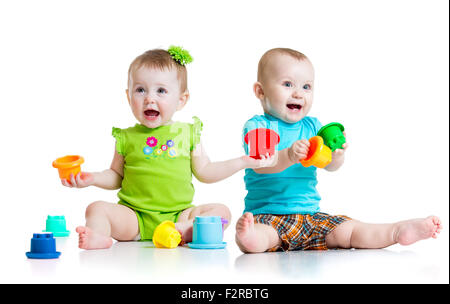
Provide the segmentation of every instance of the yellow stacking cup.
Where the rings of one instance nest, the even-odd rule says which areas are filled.
[[[154,232],[152,240],[154,244],[157,248],[176,248],[181,241],[181,234],[175,229],[175,225],[173,221],[166,220],[157,226]]]

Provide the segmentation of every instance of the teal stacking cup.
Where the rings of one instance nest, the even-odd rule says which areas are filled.
[[[66,221],[64,216],[52,216],[48,215],[46,222],[46,229],[42,232],[52,232],[55,237],[65,237],[69,236],[70,232],[66,228]]]
[[[221,216],[197,216],[194,221],[193,226],[193,241],[187,245],[195,249],[217,249],[224,248],[227,244],[221,240],[223,240],[223,222]]]

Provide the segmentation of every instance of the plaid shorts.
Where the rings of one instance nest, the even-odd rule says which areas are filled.
[[[267,251],[271,252],[281,250],[285,251],[290,250],[327,250],[325,239],[326,235],[332,231],[340,224],[352,218],[346,217],[348,216],[338,215],[334,216],[324,213],[319,212],[314,214],[295,214],[283,215],[259,214],[254,216],[254,222],[268,225],[273,227],[277,232],[281,240],[281,245],[272,248]]]

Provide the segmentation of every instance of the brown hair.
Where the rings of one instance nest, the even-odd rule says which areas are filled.
[[[167,69],[168,70],[175,68],[177,71],[178,79],[180,82],[180,88],[181,92],[187,92],[187,72],[186,67],[177,63],[166,50],[160,49],[153,49],[145,52],[134,59],[129,68],[128,73],[128,85],[132,73],[142,67],[153,68],[157,68],[161,70]]]
[[[264,53],[259,62],[258,67],[257,77],[257,81],[261,81],[265,66],[266,66],[269,60],[273,55],[278,54],[283,54],[288,55],[300,61],[305,60],[309,60],[306,55],[298,51],[288,48],[273,48]]]

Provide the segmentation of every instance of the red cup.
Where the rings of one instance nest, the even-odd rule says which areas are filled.
[[[244,139],[246,143],[249,147],[249,156],[255,159],[260,159],[260,155],[265,155],[267,152],[271,156],[275,154],[275,149],[276,145],[280,142],[280,136],[274,131],[270,129],[263,128],[260,128],[249,131],[245,136]]]

